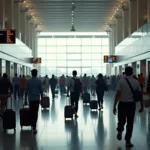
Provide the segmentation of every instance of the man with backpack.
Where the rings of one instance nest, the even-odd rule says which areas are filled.
[[[68,83],[67,93],[67,97],[69,97],[69,90],[70,92],[71,104],[72,108],[75,108],[75,116],[77,119],[78,115],[77,116],[78,108],[78,103],[80,95],[82,92],[82,85],[80,79],[75,76],[77,76],[77,72],[75,69],[72,73],[73,75],[72,79],[71,77]]]

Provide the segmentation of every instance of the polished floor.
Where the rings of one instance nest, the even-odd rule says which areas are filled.
[[[17,100],[13,102],[13,107],[16,111],[17,115],[17,121],[16,134],[14,134],[13,130],[8,130],[6,134],[3,131],[2,124],[2,120],[0,120],[0,150],[131,150],[125,148],[125,142],[123,139],[121,142],[117,141],[116,136],[116,131],[117,117],[112,114],[112,110],[114,97],[114,92],[109,92],[105,94],[104,101],[104,110],[99,112],[100,111],[91,112],[88,105],[83,106],[81,99],[79,105],[79,118],[76,120],[71,121],[71,120],[64,121],[64,107],[66,103],[66,96],[61,96],[63,97],[58,96],[54,102],[51,101],[50,109],[44,110],[39,109],[38,130],[37,135],[32,134],[30,127],[24,127],[22,132],[19,123],[19,110],[22,106],[22,100]],[[134,145],[133,150],[150,150],[150,116],[147,109],[145,109],[144,113],[140,114],[137,111],[135,119],[134,131],[132,141]],[[139,108],[139,105],[136,107]]]

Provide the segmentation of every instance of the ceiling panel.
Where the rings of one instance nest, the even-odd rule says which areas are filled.
[[[71,16],[72,10],[72,0],[26,0],[26,1],[25,5],[30,8],[29,12],[34,15],[35,18],[37,23],[42,22],[41,27],[42,31],[49,32],[66,32],[70,31],[72,25],[71,22],[72,14]],[[81,32],[96,32],[103,31],[105,25],[109,20],[112,15],[120,3],[120,0],[75,0],[74,2],[76,7],[74,17],[74,24],[76,31]]]

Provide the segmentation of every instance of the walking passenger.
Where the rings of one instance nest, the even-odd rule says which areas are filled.
[[[132,87],[134,91],[138,91],[141,92],[140,83],[139,85],[138,81],[131,77],[133,73],[133,68],[129,67],[126,67],[125,70],[126,76],[125,78],[120,80],[117,86],[117,92],[115,97],[114,104],[113,112],[116,116],[116,106],[119,100],[118,111],[118,125],[117,129],[118,133],[117,135],[117,139],[120,140],[122,139],[122,133],[124,129],[124,125],[126,124],[127,121],[126,132],[125,139],[126,143],[126,147],[133,147],[133,143],[132,145],[131,140],[133,130],[133,126],[135,113],[136,107],[135,98],[131,90],[131,88]],[[142,92],[141,94],[141,99],[140,104],[141,102],[141,108],[139,111],[139,112],[143,112],[143,103]],[[130,82],[131,86],[131,87],[129,85]]]
[[[20,90],[19,92],[20,88],[20,79],[17,74],[18,73],[15,73],[15,77],[13,79],[14,93],[14,99],[16,99],[18,94],[18,99],[19,97],[20,99],[20,94],[19,96],[20,92],[19,94]]]
[[[0,112],[0,117],[3,117],[3,114],[6,108],[7,104],[7,100],[10,95],[11,97],[11,95],[13,91],[13,87],[9,79],[8,80],[8,76],[5,72],[3,75],[3,76],[0,81],[0,100],[1,104],[0,107],[1,105]]]
[[[66,92],[65,83],[65,79],[64,75],[62,75],[59,81],[60,91],[60,93],[61,95],[65,93]]]
[[[52,96],[52,100],[56,99],[55,98],[55,91],[57,84],[57,80],[53,74],[52,77],[49,81],[51,89]]]
[[[47,95],[49,92],[49,80],[48,75],[46,75],[44,80],[43,83],[44,89],[44,91]]]
[[[89,79],[85,73],[82,79],[82,89],[83,93],[87,93],[88,91],[89,83]]]
[[[31,124],[33,131],[33,133],[37,133],[36,126],[38,117],[38,113],[40,100],[40,95],[41,97],[41,102],[43,98],[43,94],[42,83],[37,77],[37,71],[38,70],[34,69],[31,71],[32,77],[32,78],[27,81],[26,85],[25,100],[25,104],[27,104],[27,97],[28,95],[29,104],[31,111]]]
[[[104,75],[100,74],[99,73],[98,78],[95,83],[95,87],[93,92],[93,96],[96,89],[96,92],[98,100],[99,110],[103,109],[103,100],[104,92],[108,90],[108,88],[103,78],[103,76]]]
[[[26,84],[26,79],[24,74],[20,80],[20,97],[22,100],[24,95]]]
[[[145,85],[145,78],[143,77],[143,73],[141,73],[138,78],[138,80],[140,84],[142,92],[143,92],[143,89]]]
[[[78,114],[78,104],[80,95],[82,92],[82,86],[81,82],[79,78],[77,78],[77,71],[75,70],[72,72],[73,76],[74,77],[70,78],[68,85],[67,91],[67,95],[69,98],[69,93],[70,91],[71,102],[71,106],[75,108],[75,117],[78,117],[77,112]]]
[[[92,95],[93,91],[95,84],[96,79],[95,78],[93,74],[90,80],[90,83],[91,93]]]

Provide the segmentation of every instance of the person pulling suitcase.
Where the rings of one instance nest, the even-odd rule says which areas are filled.
[[[27,105],[27,97],[28,95],[29,104],[31,115],[31,125],[33,130],[33,134],[34,132],[36,135],[37,131],[36,126],[37,124],[38,114],[40,99],[40,95],[41,97],[41,103],[43,99],[43,92],[42,83],[37,77],[37,72],[39,72],[35,69],[34,68],[31,72],[32,76],[32,78],[27,81],[26,85],[25,100],[25,105]]]

